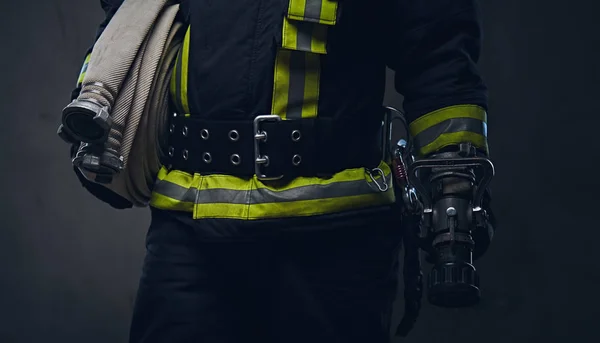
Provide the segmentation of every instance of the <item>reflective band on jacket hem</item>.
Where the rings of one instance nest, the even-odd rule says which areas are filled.
[[[194,218],[226,218],[253,219],[313,215],[336,212],[356,208],[361,208],[392,203],[394,199],[393,188],[381,193],[378,188],[362,168],[343,171],[328,179],[316,178],[298,178],[281,187],[268,186],[256,178],[245,179],[226,175],[192,175],[178,171],[167,172],[163,167],[159,174],[150,205],[159,208],[194,212]],[[380,168],[384,171],[386,182],[390,185],[392,181],[389,167],[382,162]],[[376,177],[377,182],[381,182],[381,177]]]
[[[487,142],[487,118],[486,113],[481,107],[474,105],[458,105],[441,109],[427,114],[414,121],[410,126],[410,132],[413,138],[414,147],[419,155],[426,155],[434,152],[437,150],[450,145],[455,145],[464,142],[469,142],[473,144],[477,147],[487,152],[488,147]]]
[[[337,18],[337,11],[338,5],[337,1],[327,0],[289,0],[288,17],[294,20],[318,23],[328,25],[335,25]]]

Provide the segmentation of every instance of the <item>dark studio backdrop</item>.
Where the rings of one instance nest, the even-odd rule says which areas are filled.
[[[480,66],[490,89],[489,134],[497,175],[494,181],[494,206],[501,223],[492,250],[477,264],[482,276],[483,302],[476,308],[444,311],[426,304],[416,327],[406,342],[596,342],[600,342],[598,330],[600,275],[600,225],[598,219],[598,146],[596,136],[600,123],[600,68],[600,26],[597,21],[597,1],[481,0],[485,21],[485,42]],[[147,210],[114,211],[82,190],[70,168],[67,147],[55,134],[62,107],[66,105],[86,50],[103,15],[97,0],[42,0],[16,1],[0,0],[0,167],[0,343],[30,343],[34,342],[87,343],[125,342],[144,251],[144,234],[150,219]],[[389,104],[399,105],[400,97],[391,91],[386,98]]]

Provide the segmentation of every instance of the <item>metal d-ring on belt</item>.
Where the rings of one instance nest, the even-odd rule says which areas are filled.
[[[210,174],[221,174],[250,177],[254,175],[261,180],[289,179],[294,177],[331,175],[342,170],[361,167],[376,168],[381,161],[379,151],[348,142],[338,133],[343,130],[336,130],[333,119],[327,118],[309,118],[294,120],[282,120],[278,115],[259,115],[253,120],[223,121],[207,120],[175,115],[171,120],[169,128],[169,141],[166,159],[163,163],[173,169],[191,173]]]

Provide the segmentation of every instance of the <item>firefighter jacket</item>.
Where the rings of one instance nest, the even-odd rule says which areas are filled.
[[[260,114],[278,114],[282,119],[331,118],[342,128],[345,145],[340,153],[353,154],[376,139],[383,113],[381,109],[385,88],[386,66],[395,71],[394,89],[404,96],[404,107],[417,154],[425,155],[462,142],[470,142],[487,153],[487,90],[476,67],[481,47],[481,25],[476,0],[337,0],[180,0],[180,13],[188,28],[171,78],[171,95],[178,114],[210,120],[250,120]],[[325,214],[387,204],[395,200],[392,186],[383,192],[362,168],[346,169],[327,177],[299,177],[282,184],[263,182],[255,177],[245,178],[228,175],[207,175],[193,174],[164,167],[159,173],[150,206],[162,209],[192,212],[194,218],[223,218],[246,219],[276,218]],[[123,0],[100,0],[107,17],[98,30],[99,37]],[[383,161],[379,166],[384,178],[391,180],[390,168]],[[93,45],[88,52],[79,80],[82,81]]]

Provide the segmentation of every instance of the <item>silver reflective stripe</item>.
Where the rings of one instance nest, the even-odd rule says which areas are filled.
[[[198,193],[198,189],[193,187],[188,188],[180,186],[174,183],[169,182],[165,180],[159,180],[155,185],[154,192],[165,196],[182,202],[186,202],[195,203]]]
[[[465,131],[479,134],[487,137],[487,125],[485,122],[478,119],[470,118],[452,118],[444,121],[426,129],[418,134],[413,139],[416,147],[420,148],[432,143],[441,135],[447,133],[465,132]]]
[[[253,204],[276,203],[309,200],[355,196],[380,192],[374,183],[362,180],[339,182],[326,185],[311,185],[303,186],[287,190],[277,191],[263,188],[248,190],[212,189],[207,189],[199,191],[194,188],[187,189],[178,185],[162,180],[155,185],[155,192],[173,199],[184,202],[192,202],[198,204],[225,203],[234,204],[245,204],[249,205]],[[391,184],[391,174],[386,176],[386,183]]]
[[[324,0],[306,0],[304,15],[306,21],[307,20],[318,22],[321,15],[322,1]]]
[[[298,119],[302,118],[302,111],[305,97],[304,95],[306,72],[306,57],[304,53],[295,51],[291,51],[289,70],[289,79],[288,104],[286,118],[291,119]]]
[[[293,24],[297,29],[297,44],[296,49],[300,51],[311,52],[312,46],[312,42],[313,32],[315,24],[308,22],[295,21]]]

